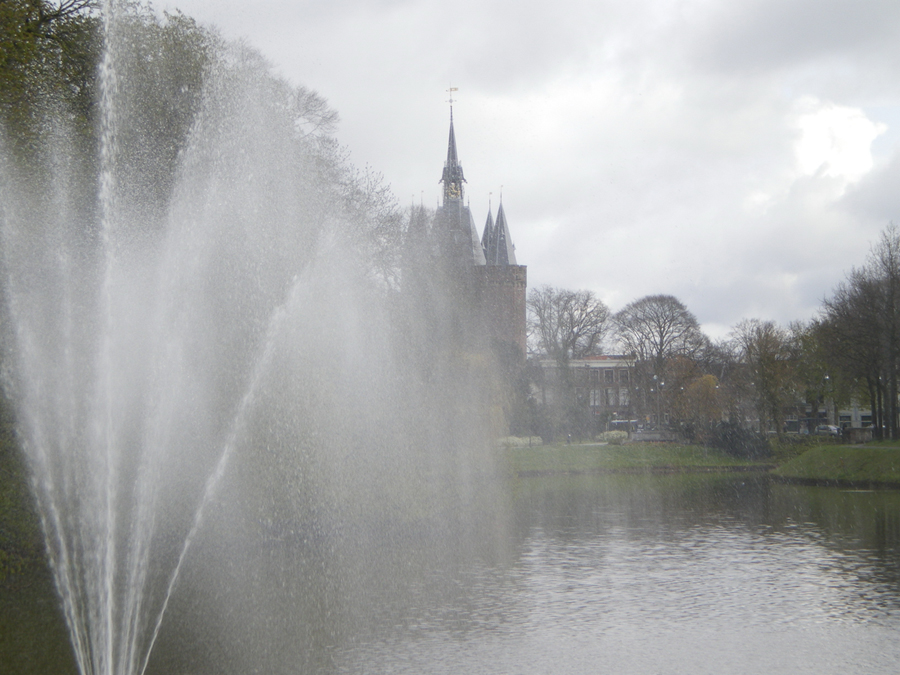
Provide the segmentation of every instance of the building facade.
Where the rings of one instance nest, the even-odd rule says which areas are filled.
[[[634,360],[622,355],[598,355],[568,361],[564,368],[553,359],[542,359],[539,363],[540,376],[533,385],[533,395],[539,404],[547,408],[559,408],[568,406],[588,412],[591,417],[585,422],[589,428],[581,431],[594,432],[619,428],[629,430],[638,423],[632,402]]]

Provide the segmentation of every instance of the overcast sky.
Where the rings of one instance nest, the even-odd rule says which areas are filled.
[[[722,337],[743,317],[785,322],[810,318],[850,268],[863,263],[871,245],[891,219],[900,224],[900,13],[898,0],[559,0],[552,2],[397,0],[163,0],[157,9],[180,9],[230,38],[242,38],[266,55],[277,74],[321,93],[341,115],[338,136],[356,165],[381,172],[401,203],[437,204],[448,129],[448,86],[458,87],[453,117],[472,210],[480,229],[487,215],[490,192],[495,211],[501,192],[519,262],[528,265],[529,284],[594,290],[614,311],[645,294],[673,294],[685,303],[712,337]]]

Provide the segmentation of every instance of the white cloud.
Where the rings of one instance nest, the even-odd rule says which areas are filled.
[[[796,103],[796,125],[800,133],[795,147],[799,170],[806,175],[820,175],[843,178],[848,182],[856,182],[873,168],[873,160],[871,148],[874,140],[888,129],[886,125],[870,121],[862,109],[820,101],[813,97],[804,97]]]

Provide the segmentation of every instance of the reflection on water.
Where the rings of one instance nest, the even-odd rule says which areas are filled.
[[[498,509],[478,522],[406,517],[402,522],[334,523],[248,545],[246,535],[236,531],[232,542],[207,543],[187,574],[149,670],[158,673],[702,673],[895,673],[900,658],[900,491],[854,491],[781,485],[760,477],[687,476],[595,476],[513,479],[496,487]]]
[[[900,494],[886,492],[850,493],[729,478],[669,476],[521,480],[515,487],[515,560],[507,565],[475,565],[458,578],[465,591],[457,602],[430,607],[419,624],[390,630],[342,654],[338,669],[344,672],[397,673],[754,673],[895,672],[900,655],[897,637],[900,626]]]

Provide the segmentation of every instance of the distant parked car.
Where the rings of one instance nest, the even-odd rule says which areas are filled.
[[[839,427],[832,425],[820,425],[816,427],[815,433],[816,435],[833,436],[841,436],[841,430]]]

